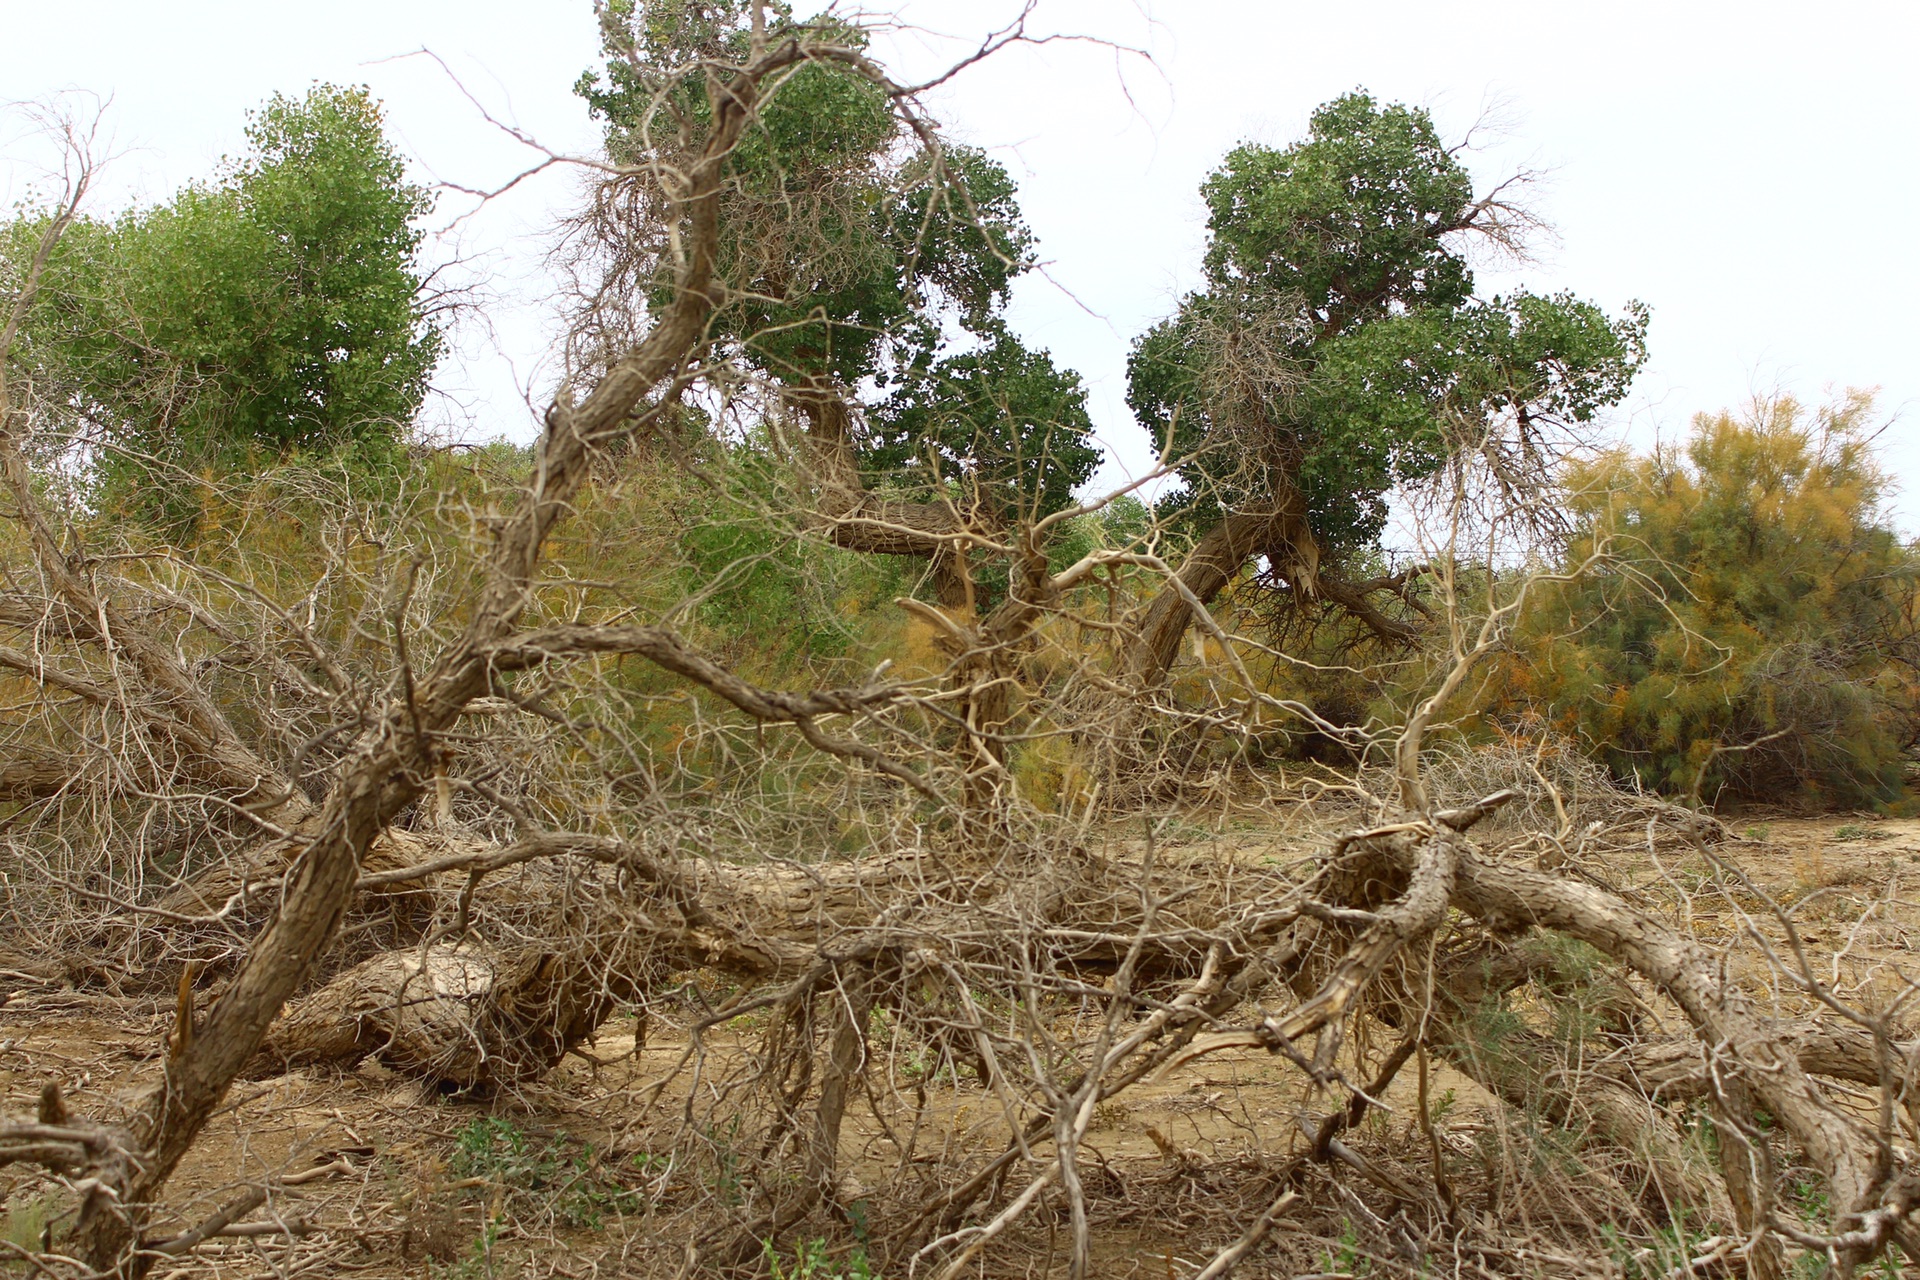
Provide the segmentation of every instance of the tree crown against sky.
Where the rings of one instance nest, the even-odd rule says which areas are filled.
[[[1004,317],[1013,281],[1034,266],[1034,245],[1007,169],[984,153],[908,127],[875,80],[844,67],[810,62],[794,71],[765,105],[729,160],[729,216],[718,269],[729,295],[713,329],[727,353],[785,388],[859,401],[862,466],[879,482],[917,492],[964,493],[972,504],[999,518],[1064,507],[1099,462],[1080,379],[1013,334]],[[665,152],[703,127],[706,99],[676,68],[694,60],[741,53],[750,38],[746,4],[722,3],[655,6],[612,5],[604,12],[605,69],[583,76],[576,89],[605,124],[609,154],[619,163]],[[657,215],[664,196],[657,171],[632,184],[625,218],[600,225],[621,242],[609,255],[613,278],[650,297],[658,291],[672,229]],[[826,33],[847,47],[865,48],[864,33],[826,20],[797,24],[788,5],[771,5],[769,38]]]
[[[1548,423],[1583,422],[1624,397],[1645,356],[1646,310],[1633,303],[1618,318],[1566,293],[1477,298],[1467,254],[1474,235],[1511,240],[1514,214],[1496,194],[1478,199],[1458,155],[1442,143],[1427,112],[1351,93],[1315,111],[1306,137],[1282,150],[1249,143],[1234,149],[1202,187],[1209,213],[1204,286],[1138,340],[1129,363],[1129,401],[1141,423],[1180,457],[1182,486],[1170,503],[1202,517],[1273,500],[1277,490],[1299,491],[1315,538],[1334,555],[1372,545],[1386,525],[1387,496],[1396,485],[1428,479],[1461,449],[1500,433],[1522,448]]]
[[[413,424],[443,342],[425,294],[417,220],[432,206],[427,191],[406,179],[403,160],[385,134],[380,106],[365,89],[317,85],[301,99],[276,95],[249,121],[246,152],[210,183],[189,185],[164,203],[104,221],[81,219],[60,243],[25,337],[41,407],[62,426],[96,442],[103,498],[136,511],[182,519],[181,477],[224,471],[254,457],[346,453],[366,465],[389,465]],[[29,213],[10,226],[14,249],[35,238],[45,216]]]

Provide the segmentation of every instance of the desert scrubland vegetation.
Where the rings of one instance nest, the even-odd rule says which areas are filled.
[[[1920,557],[1890,525],[1870,394],[1714,411],[1650,452],[1617,447],[1605,425],[1647,357],[1649,314],[1560,293],[1483,294],[1471,265],[1530,244],[1526,178],[1480,187],[1425,111],[1353,93],[1324,104],[1298,140],[1235,148],[1207,179],[1203,283],[1131,346],[1128,399],[1160,462],[1134,486],[1103,493],[1083,383],[1009,324],[1009,289],[1039,261],[1011,176],[875,62],[861,28],[758,3],[605,5],[605,63],[577,84],[606,145],[552,251],[572,282],[558,379],[534,444],[435,445],[417,425],[460,298],[421,265],[427,211],[366,92],[325,86],[262,107],[240,158],[160,204],[96,209],[88,123],[65,121],[66,180],[1,228],[0,932],[1,1267],[33,1275],[808,1276],[1895,1276],[1920,1254],[1920,1047],[1909,1027]]]

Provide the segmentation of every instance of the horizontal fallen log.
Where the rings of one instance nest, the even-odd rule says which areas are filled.
[[[247,1073],[253,1077],[317,1064],[349,1065],[371,1055],[392,1068],[464,1090],[492,1090],[539,1078],[595,1029],[620,1005],[643,995],[645,960],[637,955],[604,966],[588,959],[549,954],[500,955],[470,944],[382,954],[354,967],[300,1002],[273,1025]]]
[[[20,753],[0,762],[0,802],[25,803],[57,796],[76,784],[84,766],[83,761],[76,757],[55,753]]]
[[[1802,1072],[1868,1087],[1904,1087],[1920,1049],[1920,1041],[1903,1041],[1893,1044],[1884,1070],[1873,1036],[1860,1027],[1838,1027],[1809,1022],[1786,1024],[1776,1028],[1781,1044],[1792,1053]],[[1632,1083],[1647,1097],[1676,1102],[1708,1096],[1713,1086],[1705,1048],[1698,1039],[1676,1037],[1630,1045],[1611,1058],[1596,1063],[1594,1069]]]
[[[292,1004],[272,1026],[246,1072],[255,1077],[319,1064],[345,1068],[369,1056],[394,1069],[462,1090],[486,1091],[518,1085],[543,1075],[622,1007],[641,1006],[670,973],[711,968],[756,982],[789,980],[810,970],[821,941],[873,917],[905,872],[900,864],[879,860],[824,869],[661,862],[611,838],[556,834],[501,847],[476,845],[363,877],[385,888],[467,878],[521,864],[539,863],[502,898],[520,917],[513,932],[542,941],[509,945],[466,938],[375,954]],[[624,894],[573,902],[565,891],[565,872],[549,864],[567,856],[615,867],[634,880]]]
[[[486,888],[486,910],[515,913],[511,929],[486,928],[478,919],[455,938],[374,955],[293,1003],[271,1029],[248,1074],[324,1065],[347,1067],[369,1055],[397,1070],[472,1091],[512,1086],[545,1073],[621,1007],[640,1006],[669,974],[712,969],[756,985],[795,982],[850,957],[913,954],[923,962],[997,955],[1014,932],[1046,947],[1060,965],[1107,972],[1138,942],[1143,910],[1138,886],[1116,881],[1111,863],[1071,853],[1023,878],[1003,877],[955,890],[943,869],[929,858],[906,855],[839,863],[733,865],[705,859],[663,860],[609,837],[551,834],[502,846],[438,844],[419,861],[364,874],[361,883],[387,893],[408,884],[460,896],[462,927],[476,877],[520,867],[513,879]],[[1137,971],[1171,977],[1200,971],[1226,931],[1236,948],[1260,948],[1299,918],[1294,885],[1269,874],[1241,884],[1251,902],[1231,912],[1225,898],[1173,888],[1135,962]],[[571,857],[618,870],[623,886],[618,894],[569,895],[563,863]],[[538,944],[501,942],[507,936],[543,939]]]

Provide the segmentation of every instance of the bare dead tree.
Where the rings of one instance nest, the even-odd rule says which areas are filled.
[[[607,1124],[646,1160],[647,1209],[622,1238],[663,1274],[739,1274],[796,1243],[857,1245],[881,1273],[957,1277],[987,1267],[1097,1274],[1106,1250],[1192,1233],[1169,1272],[1214,1279],[1270,1250],[1300,1272],[1783,1275],[1791,1255],[1841,1273],[1915,1253],[1914,1040],[1904,971],[1845,987],[1805,946],[1799,911],[1762,891],[1712,818],[1617,790],[1544,738],[1500,752],[1452,736],[1451,720],[1544,574],[1504,571],[1497,540],[1538,517],[1538,495],[1490,474],[1508,455],[1474,441],[1425,510],[1425,683],[1394,724],[1337,723],[1262,674],[1280,660],[1216,606],[1251,555],[1288,548],[1273,571],[1290,581],[1332,582],[1278,520],[1253,515],[1201,577],[1163,557],[1162,529],[1106,536],[1064,568],[1049,562],[1050,536],[1098,515],[1099,501],[1041,518],[981,519],[955,506],[910,515],[865,491],[829,407],[743,392],[771,428],[797,411],[799,482],[741,496],[720,462],[684,480],[708,510],[737,500],[779,542],[865,553],[886,537],[918,557],[988,552],[1013,567],[992,609],[901,602],[935,654],[917,671],[883,671],[858,652],[791,693],[743,674],[754,669],[689,638],[700,605],[771,553],[746,550],[663,611],[627,582],[613,548],[649,535],[612,503],[655,482],[616,442],[662,437],[685,406],[747,382],[709,341],[738,283],[718,270],[730,156],[783,78],[809,62],[853,69],[918,120],[911,97],[847,45],[803,34],[771,38],[756,13],[743,50],[706,50],[670,73],[705,109],[673,117],[662,94],[659,146],[621,158],[612,199],[650,192],[672,287],[581,340],[579,381],[550,407],[527,474],[406,497],[439,524],[413,541],[379,506],[321,494],[330,516],[301,534],[319,545],[322,583],[250,578],[215,559],[90,547],[37,468],[34,388],[0,383],[0,464],[12,501],[0,658],[30,712],[10,720],[7,837],[48,881],[45,901],[94,903],[88,982],[165,987],[170,1008],[160,1078],[123,1116],[77,1114],[56,1085],[31,1118],[0,1125],[0,1160],[63,1178],[77,1218],[57,1248],[18,1248],[51,1274],[137,1275],[223,1241],[325,1237],[320,1214],[294,1225],[278,1202],[352,1156],[186,1206],[167,1206],[169,1184],[241,1079],[373,1064],[471,1099],[512,1095],[630,1015],[665,1054],[636,1069]],[[1286,775],[1194,767],[1202,751],[1281,721],[1351,742],[1362,767]],[[197,860],[166,882],[73,849],[186,814]],[[1215,1127],[1143,1127],[1154,1154],[1114,1159],[1100,1136],[1149,1096]],[[85,191],[84,167],[9,304],[6,350]],[[1267,1073],[1171,1098],[1161,1086],[1239,1049]],[[1471,1134],[1447,1125],[1433,1077],[1443,1067],[1478,1088],[1484,1119]],[[1162,674],[1189,681],[1181,695],[1142,693],[1141,638],[1174,629]],[[1709,901],[1739,922],[1717,945],[1688,922]],[[1811,1169],[1828,1199],[1789,1201],[1784,1165]],[[1366,602],[1405,592],[1410,574],[1348,584]],[[1233,848],[1228,818],[1263,823],[1266,844]],[[1641,856],[1661,874],[1652,888],[1624,883],[1625,860]],[[1562,1035],[1553,1011],[1573,1009],[1592,1025]],[[1202,653],[1175,670],[1188,627]]]
[[[520,625],[546,540],[588,482],[593,453],[618,434],[646,425],[645,399],[684,377],[714,306],[713,272],[724,167],[767,81],[813,58],[865,62],[851,51],[790,38],[737,64],[702,66],[712,118],[685,166],[660,175],[678,229],[674,292],[643,339],[620,358],[582,399],[564,395],[551,406],[532,482],[499,529],[463,633],[416,676],[402,658],[402,687],[372,706],[319,801],[312,803],[256,756],[178,660],[152,632],[119,615],[62,545],[40,506],[22,446],[30,426],[5,385],[6,421],[0,464],[60,621],[120,659],[150,695],[140,712],[178,744],[185,767],[284,846],[288,868],[276,910],[213,1007],[177,1037],[164,1084],[139,1108],[125,1136],[89,1128],[84,1143],[99,1190],[90,1196],[74,1233],[77,1248],[96,1270],[143,1273],[155,1258],[140,1247],[147,1210],[280,1011],[335,934],[355,888],[362,859],[392,820],[443,772],[441,740],[475,700],[494,690],[501,672],[543,662],[589,641],[584,635],[525,645]],[[10,304],[0,350],[7,353],[34,299],[42,272],[87,192],[84,158]],[[28,661],[24,669],[49,687],[106,692]],[[8,1159],[39,1157],[45,1137],[32,1128],[8,1145]],[[618,651],[623,643],[605,634],[593,642]],[[797,706],[789,720],[810,722],[809,709]],[[72,1165],[65,1147],[52,1162]]]

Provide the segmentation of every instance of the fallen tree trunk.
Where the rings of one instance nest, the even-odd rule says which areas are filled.
[[[1553,930],[1587,943],[1651,982],[1683,1010],[1696,1032],[1690,1053],[1669,1043],[1626,1055],[1602,1077],[1603,1089],[1646,1098],[1695,1096],[1710,1099],[1717,1115],[1724,1169],[1731,1150],[1745,1172],[1739,1152],[1761,1129],[1750,1108],[1761,1107],[1827,1178],[1832,1208],[1822,1247],[1845,1268],[1862,1265],[1904,1230],[1915,1203],[1912,1172],[1897,1177],[1880,1141],[1818,1082],[1816,1074],[1867,1080],[1884,1088],[1901,1085],[1886,1079],[1871,1036],[1853,1030],[1811,1029],[1764,1015],[1708,949],[1592,884],[1494,860],[1468,845],[1457,859],[1454,905],[1502,935],[1533,927]],[[1728,1177],[1742,1232],[1779,1233],[1786,1229],[1769,1205],[1770,1187],[1755,1194],[1745,1179]],[[1769,1244],[1753,1259],[1762,1272],[1775,1266],[1778,1245]],[[1395,859],[1405,866],[1416,841],[1394,841]],[[1629,1127],[1636,1107],[1618,1118]]]
[[[84,766],[82,759],[64,754],[19,753],[0,763],[0,802],[26,803],[59,795],[79,782]]]
[[[566,884],[567,868],[543,862],[449,941],[385,952],[354,966],[292,1005],[271,1027],[246,1072],[255,1077],[317,1065],[348,1067],[369,1055],[390,1068],[458,1089],[485,1092],[537,1080],[624,1006],[644,1006],[671,973],[706,967],[756,981],[792,978],[810,966],[820,934],[838,930],[831,912],[860,913],[861,890],[892,879],[888,867],[854,868],[825,893],[820,878],[790,872],[722,874],[661,866],[620,842],[590,837],[550,837],[504,847],[471,846],[405,870],[363,876],[383,889],[417,879],[443,879],[569,853],[616,866],[640,882],[639,892],[591,894]],[[523,939],[517,943],[481,941],[483,933]],[[508,918],[490,930],[489,915]],[[464,921],[470,894],[460,894]]]
[[[1776,1029],[1782,1044],[1790,1050],[1802,1073],[1873,1087],[1906,1088],[1911,1068],[1920,1052],[1920,1042],[1906,1040],[1893,1045],[1892,1063],[1900,1070],[1890,1079],[1884,1074],[1873,1037],[1858,1026],[1834,1026],[1813,1022],[1784,1024]],[[1708,1048],[1695,1038],[1671,1038],[1630,1045],[1615,1058],[1598,1064],[1598,1069],[1632,1082],[1645,1096],[1676,1102],[1709,1096],[1714,1086]]]
[[[532,951],[506,955],[469,943],[384,953],[354,967],[299,1003],[273,1025],[245,1074],[258,1077],[314,1065],[349,1066],[369,1056],[394,1069],[464,1091],[490,1092],[538,1079],[593,1033],[617,1009],[649,995],[645,974],[660,972],[661,960],[638,941],[627,956],[592,958]]]
[[[1372,985],[1406,1028],[1430,1027],[1465,1068],[1498,1095],[1537,1106],[1544,1082],[1549,1112],[1588,1119],[1625,1150],[1637,1152],[1668,1198],[1733,1206],[1741,1231],[1756,1241],[1748,1259],[1757,1274],[1779,1274],[1781,1238],[1820,1249],[1847,1271],[1877,1256],[1896,1238],[1907,1241],[1920,1195],[1920,1172],[1903,1167],[1886,1140],[1818,1082],[1822,1075],[1874,1084],[1888,1100],[1907,1093],[1913,1058],[1880,1032],[1854,1027],[1810,1027],[1766,1015],[1711,951],[1596,885],[1493,859],[1447,829],[1463,826],[1444,814],[1382,826],[1339,841],[1326,886],[1351,919],[1340,926],[1342,959],[1300,967],[1293,978],[1302,1004],[1249,1029],[1200,1038],[1176,1062],[1230,1047],[1259,1047],[1286,1052],[1320,1076],[1327,1070],[1326,1038],[1312,1065],[1299,1058],[1293,1039],[1332,1031],[1360,986]],[[1678,1005],[1696,1030],[1690,1049],[1668,1041],[1623,1052],[1584,1075],[1563,1070],[1558,1088],[1549,1071],[1522,1082],[1474,1060],[1472,1038],[1445,1024],[1431,1026],[1433,985],[1413,979],[1425,969],[1413,944],[1439,926],[1429,898],[1444,882],[1450,904],[1501,941],[1544,928],[1586,943],[1645,979]],[[1765,1129],[1776,1127],[1802,1151],[1827,1180],[1831,1207],[1823,1236],[1785,1222],[1775,1207]],[[1719,1133],[1726,1198],[1704,1190],[1672,1134],[1663,1131],[1664,1099],[1710,1099]],[[1514,972],[1465,980],[1466,970],[1449,979],[1466,1004],[1479,987],[1518,985],[1528,968],[1495,952]]]
[[[1111,971],[1133,949],[1144,919],[1140,894],[1107,861],[1071,848],[1027,875],[948,885],[929,859],[904,856],[819,865],[729,865],[701,859],[663,863],[618,840],[557,834],[507,846],[447,845],[414,867],[364,874],[360,884],[385,891],[431,879],[444,900],[464,877],[541,859],[527,882],[495,888],[459,940],[394,950],[361,962],[295,1003],[274,1026],[248,1069],[253,1076],[305,1065],[349,1066],[368,1055],[397,1070],[471,1090],[504,1087],[540,1076],[624,1005],[644,1005],[657,980],[688,970],[714,970],[753,984],[792,982],[815,969],[826,955],[916,953],[928,964],[997,954],[1011,935],[1041,939],[1059,961],[1094,974]],[[1263,945],[1298,916],[1280,901],[1298,895],[1298,886],[1278,876],[1251,876],[1239,887],[1250,903],[1237,909],[1222,893],[1196,894],[1175,865],[1159,874],[1169,899],[1185,898],[1134,957],[1135,970],[1170,979],[1198,973],[1223,932],[1244,948]],[[624,894],[590,898],[594,908],[566,907],[565,871],[549,862],[565,855],[619,868],[640,882]],[[481,940],[508,937],[540,939],[532,944]]]
[[[1835,1232],[1844,1238],[1841,1253],[1855,1264],[1879,1250],[1899,1220],[1876,1217],[1887,1187],[1865,1137],[1801,1067],[1790,1039],[1775,1021],[1759,1015],[1736,982],[1724,981],[1712,953],[1598,887],[1467,853],[1458,860],[1457,906],[1495,927],[1535,926],[1551,928],[1586,942],[1646,977],[1677,1003],[1715,1054],[1724,1056],[1720,1071],[1737,1073],[1755,1097],[1825,1174],[1831,1185]],[[1728,1121],[1752,1124],[1751,1117],[1729,1116]]]

